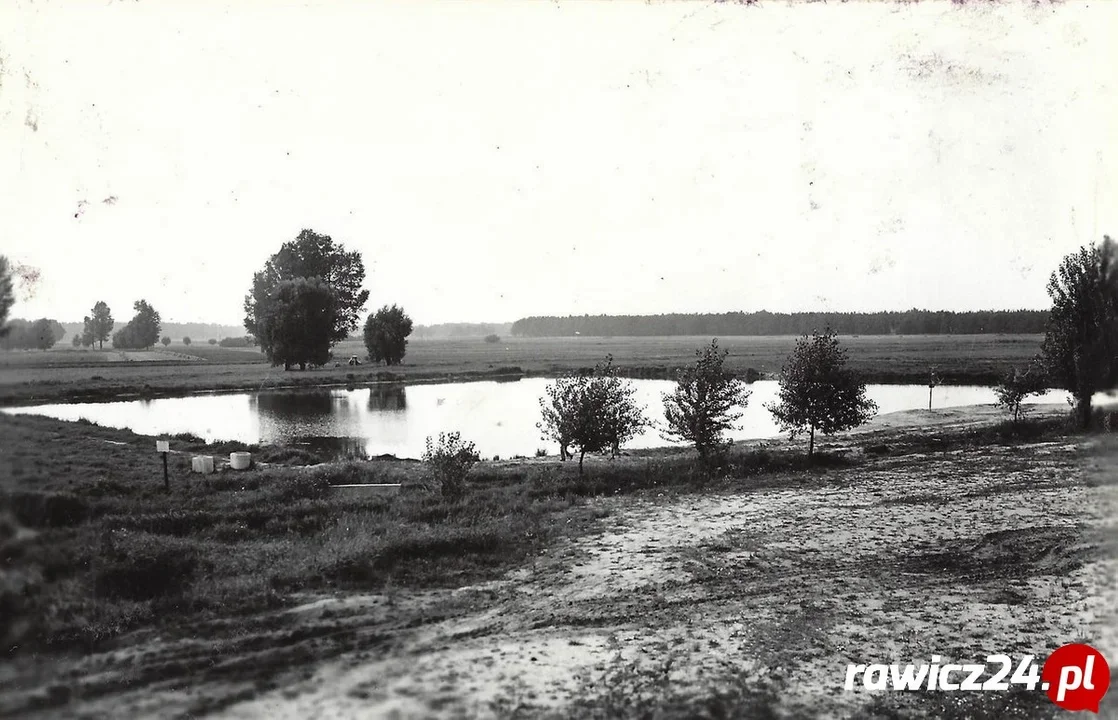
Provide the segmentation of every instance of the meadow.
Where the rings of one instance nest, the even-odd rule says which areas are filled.
[[[411,340],[403,365],[389,367],[364,363],[365,349],[357,339],[339,343],[332,352],[340,367],[329,366],[301,371],[271,367],[255,348],[225,348],[195,344],[186,347],[177,342],[142,353],[85,350],[59,346],[48,351],[0,351],[0,404],[163,396],[205,391],[269,389],[321,385],[357,385],[368,382],[473,379],[497,376],[547,376],[592,367],[610,354],[623,372],[633,377],[670,378],[676,369],[693,361],[695,350],[711,342],[709,337],[575,338],[502,338],[499,343],[486,343],[481,339]],[[847,336],[840,339],[849,352],[850,364],[870,382],[926,383],[933,367],[942,382],[961,384],[993,384],[1008,368],[1025,366],[1039,351],[1041,335],[926,335],[922,336]],[[796,340],[793,336],[719,338],[719,345],[729,351],[726,368],[741,375],[772,377],[778,373]],[[353,354],[364,362],[356,367],[343,364]]]

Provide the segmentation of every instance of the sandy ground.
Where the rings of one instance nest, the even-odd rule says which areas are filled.
[[[734,683],[780,682],[783,690],[771,709],[781,716],[862,717],[873,700],[869,691],[843,692],[846,663],[955,661],[980,663],[989,654],[1045,656],[1063,642],[1090,641],[1118,666],[1118,437],[1112,435],[1067,441],[866,458],[859,465],[809,475],[798,488],[753,488],[747,480],[734,492],[597,500],[609,529],[552,548],[497,582],[450,591],[308,598],[302,606],[261,622],[234,643],[137,637],[123,650],[82,659],[54,678],[55,685],[79,688],[80,699],[43,716],[181,716],[207,713],[233,718],[388,718],[584,716],[571,702],[618,703],[601,695],[612,684],[653,705],[669,696],[704,696]],[[973,415],[938,410],[927,417],[880,418],[871,433],[918,419],[934,424],[975,421]],[[332,641],[339,649],[309,662],[305,648]],[[284,669],[254,676],[246,667],[277,664]]]

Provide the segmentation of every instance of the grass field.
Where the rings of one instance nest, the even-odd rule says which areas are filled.
[[[286,372],[268,365],[257,350],[174,344],[146,354],[143,361],[130,361],[119,352],[59,348],[48,351],[0,351],[0,404],[114,397],[119,395],[152,396],[189,393],[194,391],[302,387],[324,384],[358,384],[380,380],[470,379],[496,374],[550,375],[590,367],[612,353],[616,364],[635,377],[671,377],[675,369],[694,361],[694,351],[711,340],[702,336],[658,338],[509,338],[493,345],[480,340],[412,340],[403,365],[389,368],[368,365]],[[1039,350],[1041,337],[1012,335],[940,336],[857,336],[841,338],[853,366],[872,382],[926,382],[932,367],[944,382],[963,384],[991,384],[1010,367],[1025,365]],[[722,337],[719,344],[728,351],[727,368],[742,375],[751,369],[764,376],[777,374],[794,344],[795,337]],[[351,355],[366,356],[362,344],[351,339],[334,347],[334,356],[343,362]]]
[[[859,432],[833,439],[817,465],[807,466],[801,444],[740,445],[718,477],[706,478],[688,452],[661,450],[590,462],[586,476],[552,458],[479,464],[464,500],[450,501],[423,486],[423,465],[404,461],[349,462],[305,468],[273,466],[200,478],[186,473],[187,454],[172,456],[172,488],[165,492],[152,438],[83,423],[0,415],[0,625],[7,657],[0,661],[0,716],[195,716],[226,709],[243,718],[331,716],[488,717],[665,717],[801,717],[823,713],[864,717],[1054,717],[1042,693],[842,693],[846,662],[926,660],[933,653],[965,662],[997,652],[1044,655],[1062,643],[1087,638],[1111,658],[1117,650],[1114,521],[1118,508],[1118,441],[1114,435],[1068,435],[1058,409],[1037,410],[1034,422],[1014,433],[991,408],[884,415]],[[331,483],[403,482],[399,495],[341,496]],[[177,438],[175,448],[221,455],[236,447]],[[296,451],[257,449],[259,460],[314,462]]]

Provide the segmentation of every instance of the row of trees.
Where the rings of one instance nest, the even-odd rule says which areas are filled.
[[[15,319],[8,323],[0,334],[0,348],[7,350],[14,349],[33,349],[46,350],[52,347],[65,335],[65,329],[57,320],[42,318],[34,321]]]
[[[516,336],[536,337],[591,336],[669,336],[673,335],[718,336],[802,335],[822,327],[830,327],[840,334],[886,335],[891,334],[933,334],[1044,333],[1048,312],[1032,310],[959,312],[918,310],[899,312],[853,313],[773,313],[764,311],[751,313],[735,312],[716,314],[669,314],[642,316],[585,315],[564,317],[538,316],[523,318],[512,324],[511,333]]]
[[[286,371],[297,364],[302,370],[308,366],[325,365],[330,359],[333,344],[345,339],[358,328],[360,316],[370,292],[362,288],[366,270],[359,252],[347,250],[328,236],[305,229],[292,241],[285,243],[254,276],[252,286],[244,301],[245,327],[257,340],[263,352],[273,365],[282,365]],[[383,307],[366,319],[363,333],[369,359],[395,366],[402,362],[413,325],[411,318],[397,305]]]
[[[766,407],[793,439],[803,432],[809,436],[808,455],[813,457],[816,431],[828,435],[862,425],[876,413],[876,405],[865,397],[865,385],[846,365],[847,357],[832,329],[801,338],[787,361],[781,377],[778,401]],[[610,356],[591,373],[567,376],[546,387],[547,396],[540,399],[542,421],[537,424],[545,439],[558,443],[562,461],[571,457],[570,447],[578,451],[580,473],[586,452],[619,452],[619,447],[652,425],[636,401],[634,385],[620,378]],[[706,466],[719,459],[728,442],[726,434],[734,430],[751,395],[745,383],[723,369],[727,352],[719,349],[716,338],[708,347],[696,351],[696,362],[678,373],[675,389],[662,397],[666,424],[661,433],[666,440],[690,442]]]

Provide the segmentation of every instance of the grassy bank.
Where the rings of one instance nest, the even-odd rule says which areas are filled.
[[[481,463],[471,474],[471,493],[455,502],[428,486],[425,470],[419,462],[399,460],[354,461],[302,467],[285,467],[322,460],[304,450],[223,443],[212,446],[189,436],[175,437],[170,462],[171,489],[165,490],[153,438],[85,423],[68,423],[45,418],[0,416],[0,531],[6,576],[0,608],[7,648],[92,648],[136,627],[282,607],[299,593],[357,589],[457,587],[510,569],[558,537],[586,531],[600,519],[582,499],[642,491],[673,492],[727,485],[794,487],[813,480],[800,447],[736,448],[712,480],[688,452],[656,449],[613,461],[593,461],[583,477],[574,464],[548,459]],[[1017,429],[1005,424],[903,435],[887,431],[866,434],[857,443],[818,457],[811,473],[850,464],[854,455],[878,456],[1028,439],[1062,431],[1063,419],[1050,417]],[[250,448],[263,463],[249,472],[224,471],[206,477],[189,474],[190,454],[224,454]],[[399,494],[344,495],[330,486],[352,483],[401,483]]]
[[[626,376],[669,379],[677,369],[694,361],[694,351],[710,338],[667,337],[661,338],[509,338],[493,345],[480,339],[411,341],[404,364],[396,367],[346,366],[287,372],[269,366],[255,350],[172,345],[143,355],[143,360],[129,361],[127,353],[60,348],[47,351],[0,351],[0,405],[52,401],[167,396],[207,390],[232,391],[332,385],[356,385],[380,381],[437,381],[525,376],[548,376],[592,366],[611,353]],[[841,338],[850,355],[850,364],[870,382],[926,382],[933,366],[943,382],[959,384],[989,384],[997,381],[1006,368],[1025,365],[1039,350],[1040,336],[985,335],[977,336],[869,336]],[[770,377],[778,373],[795,342],[795,337],[735,337],[720,339],[720,345],[728,350],[727,369],[742,376]],[[361,343],[347,340],[334,348],[334,355],[342,361],[354,354],[365,357]]]
[[[0,417],[0,606],[10,690],[0,694],[0,714],[121,698],[147,703],[150,689],[202,683],[207,688],[175,711],[199,714],[285,687],[293,678],[349,652],[372,663],[419,629],[465,622],[448,646],[490,633],[470,618],[522,596],[489,583],[503,577],[550,577],[592,562],[580,549],[595,537],[610,537],[650,508],[750,502],[750,497],[809,497],[907,477],[955,478],[965,468],[982,466],[1008,473],[1013,489],[1030,476],[1031,457],[987,448],[1057,438],[1065,433],[1061,417],[1045,416],[1018,429],[1003,423],[922,430],[887,428],[836,440],[816,465],[808,467],[801,446],[737,447],[716,477],[700,472],[691,453],[661,450],[590,462],[586,476],[552,458],[482,463],[472,473],[468,495],[451,502],[426,485],[422,464],[408,461],[346,462],[307,468],[276,465],[203,477],[186,473],[190,452],[225,454],[235,445],[208,446],[188,437],[175,438],[172,446],[190,451],[171,458],[171,491],[164,491],[160,463],[151,438],[102,427],[34,417]],[[549,611],[528,611],[520,626],[545,628],[623,623],[678,607],[651,590],[616,602],[560,608],[570,593],[537,590]],[[741,582],[765,581],[760,594],[787,585],[787,579],[756,572],[755,564],[720,564],[742,543],[754,548],[753,532],[729,531],[707,551],[686,556],[690,575],[705,597],[741,597]],[[398,495],[342,496],[330,485],[351,482],[402,482]],[[942,488],[930,485],[889,503],[943,503]],[[314,461],[299,451],[263,448],[256,455],[278,463]],[[605,540],[628,563],[640,558],[647,539],[632,548]],[[653,603],[635,615],[631,603]],[[604,703],[596,686],[588,702]],[[834,499],[820,499],[819,508],[834,507]],[[672,702],[687,703],[686,691]]]

